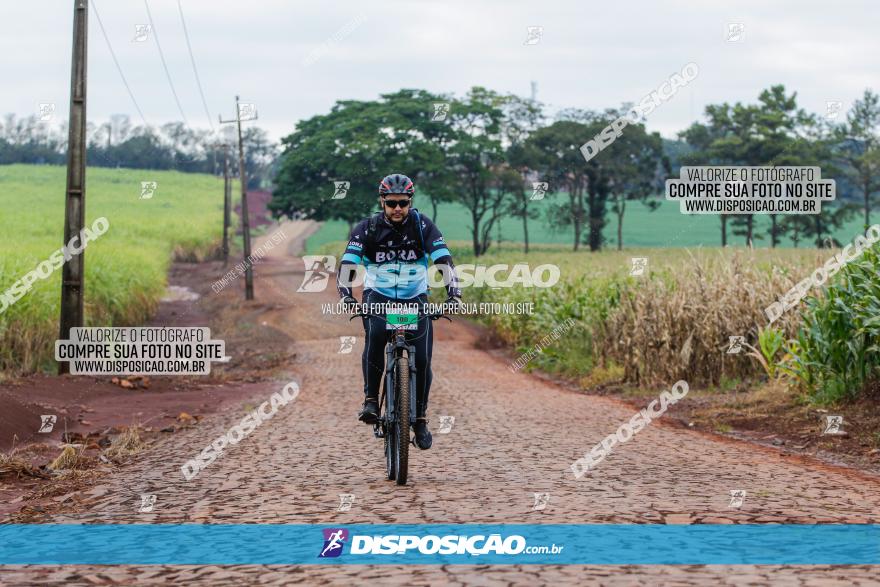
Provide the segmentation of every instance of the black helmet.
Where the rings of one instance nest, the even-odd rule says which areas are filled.
[[[385,177],[381,182],[379,188],[379,195],[382,196],[389,194],[405,194],[410,196],[414,196],[414,183],[408,176],[401,174],[392,174]]]

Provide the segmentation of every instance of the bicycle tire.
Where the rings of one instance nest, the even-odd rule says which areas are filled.
[[[396,400],[396,423],[395,427],[397,463],[396,478],[397,485],[406,485],[408,475],[408,460],[410,433],[410,385],[408,353],[404,349],[396,359],[395,386]]]
[[[382,424],[384,435],[384,447],[386,462],[386,479],[393,480],[397,477],[396,462],[396,447],[394,439],[395,433],[395,427],[390,426],[386,423]],[[387,422],[388,415],[388,392],[383,394],[381,407],[383,416]]]

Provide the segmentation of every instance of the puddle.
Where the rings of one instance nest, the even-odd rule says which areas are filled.
[[[193,301],[199,299],[200,296],[189,288],[184,286],[178,286],[172,285],[167,288],[165,295],[161,299],[162,302],[189,301]]]

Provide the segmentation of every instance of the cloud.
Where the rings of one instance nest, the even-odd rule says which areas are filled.
[[[532,79],[538,82],[538,98],[556,108],[571,107],[602,109],[638,99],[690,60],[699,63],[700,76],[693,84],[650,116],[647,127],[670,136],[698,118],[706,104],[724,101],[754,102],[762,89],[783,82],[806,109],[821,112],[827,100],[843,100],[846,107],[878,79],[872,56],[880,52],[880,41],[873,32],[873,6],[869,3],[841,7],[769,4],[730,5],[692,1],[585,3],[572,0],[549,3],[390,1],[366,4],[349,0],[324,5],[265,0],[238,3],[186,0],[182,1],[211,116],[232,117],[234,94],[258,105],[261,125],[276,139],[292,131],[296,121],[326,111],[339,99],[372,99],[405,86],[461,94],[474,84],[528,96]],[[38,102],[55,101],[61,118],[67,115],[72,9],[37,10],[31,2],[6,5],[0,28],[0,50],[17,58],[4,60],[5,78],[14,81],[0,86],[2,110],[24,115],[35,112]],[[113,46],[148,122],[158,124],[179,118],[153,43],[132,43],[135,24],[148,22],[143,4],[95,0]],[[208,127],[195,84],[175,2],[152,1],[151,8],[173,80],[191,125]],[[93,15],[90,38],[88,114],[91,120],[103,120],[115,113],[135,113],[115,69]],[[744,37],[741,43],[727,43],[726,33],[729,22],[744,23]],[[543,26],[544,34],[538,45],[524,45],[527,26]],[[339,34],[362,14],[366,19],[345,34]]]

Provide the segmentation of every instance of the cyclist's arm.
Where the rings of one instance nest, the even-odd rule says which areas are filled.
[[[337,288],[340,298],[353,297],[352,285],[356,276],[356,268],[362,261],[365,251],[368,222],[368,220],[364,220],[355,226],[350,235],[345,251],[339,264],[337,275]]]
[[[459,282],[451,254],[447,247],[443,236],[435,224],[430,219],[424,219],[425,224],[424,229],[424,235],[426,252],[431,258],[434,264],[439,265],[446,265],[440,268],[444,278],[444,282],[449,297],[461,298],[462,294],[459,286]]]

